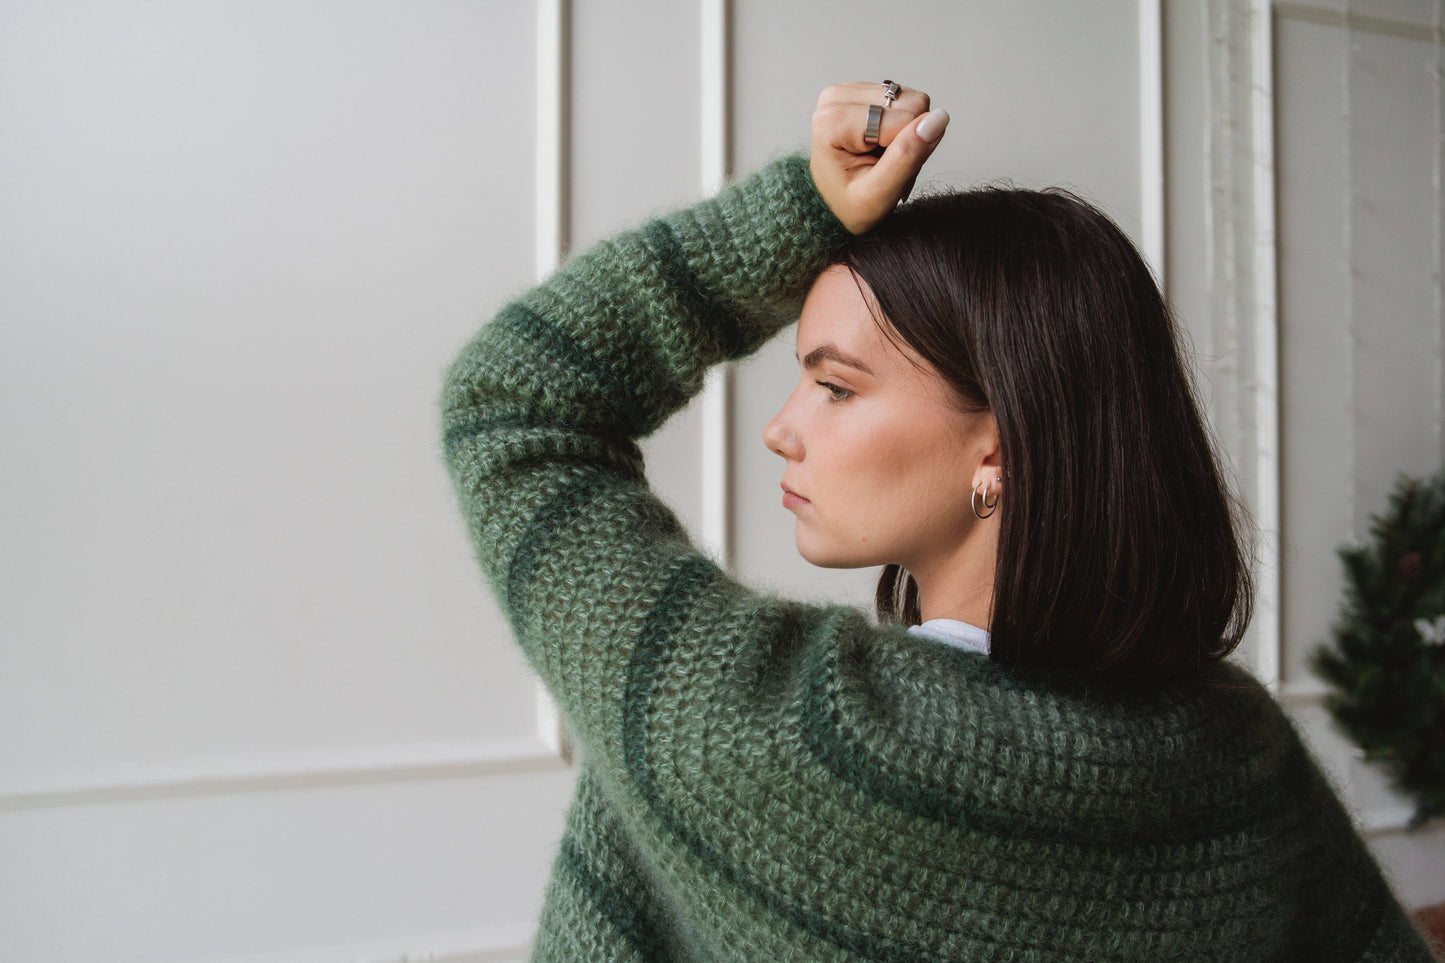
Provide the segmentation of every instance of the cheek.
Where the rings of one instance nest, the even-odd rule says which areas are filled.
[[[849,419],[836,419],[820,429],[818,442],[810,452],[810,457],[815,455],[818,470],[826,472],[830,486],[852,498],[868,495],[872,490],[889,488],[890,482],[907,464],[907,445],[899,440],[896,427],[881,419],[856,417]]]
[[[879,436],[874,447],[874,476],[879,480],[879,513],[911,528],[947,527],[954,531],[963,516],[968,514],[970,472],[960,448],[960,440],[949,425],[938,425],[922,421],[896,426],[895,430]]]
[[[838,522],[867,535],[867,541],[874,542],[908,526],[918,518],[919,500],[929,486],[929,479],[934,473],[926,470],[926,458],[920,460],[919,441],[898,418],[856,418],[832,433],[825,457],[828,483],[828,496],[834,511],[845,515]]]
[[[849,457],[860,469],[883,485],[890,486],[905,485],[911,487],[936,472],[936,446],[939,439],[920,429],[917,422],[889,411],[890,417],[879,419],[865,426],[856,438],[850,439]]]

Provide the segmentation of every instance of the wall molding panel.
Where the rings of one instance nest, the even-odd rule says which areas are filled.
[[[1429,25],[1394,18],[1363,14],[1351,9],[1331,9],[1298,2],[1276,2],[1273,6],[1275,16],[1284,17],[1300,22],[1343,28],[1347,30],[1439,44],[1445,43],[1439,24]]]
[[[1261,680],[1276,689],[1281,679],[1282,649],[1280,558],[1280,458],[1278,360],[1277,248],[1274,217],[1273,62],[1269,0],[1212,0],[1201,10],[1207,81],[1201,119],[1205,155],[1202,224],[1205,237],[1203,268],[1213,361],[1207,374],[1220,393],[1213,415],[1224,446],[1241,474],[1245,496],[1258,533],[1255,613],[1242,655]]]
[[[1157,284],[1162,288],[1166,285],[1165,271],[1166,261],[1165,199],[1164,48],[1162,0],[1139,0],[1140,173],[1141,247],[1146,260],[1154,271]]]
[[[482,779],[526,773],[556,772],[568,766],[553,747],[539,740],[496,744],[418,746],[392,749],[378,748],[333,753],[289,754],[263,758],[200,760],[184,764],[153,766],[0,784],[0,812],[82,805],[106,804],[222,794],[297,790],[447,779]]]
[[[733,382],[731,365],[719,365],[708,371],[700,401],[702,420],[700,451],[701,540],[703,549],[730,572],[733,567],[732,472],[730,446],[733,423],[732,408]],[[731,0],[700,0],[700,148],[701,196],[717,194],[732,177],[731,112]]]
[[[1312,676],[1304,680],[1284,682],[1280,687],[1277,694],[1280,702],[1288,708],[1300,708],[1321,705],[1330,690],[1316,677]]]
[[[732,177],[731,97],[733,83],[731,50],[732,28],[732,0],[699,0],[701,17],[699,66],[701,86],[700,119],[701,195],[709,196],[721,190]]]
[[[1404,834],[1408,832],[1412,809],[1407,805],[1377,806],[1358,813],[1357,824],[1362,834],[1370,838],[1376,838]]]
[[[1438,79],[1445,71],[1445,0],[1435,0],[1433,22],[1435,53],[1434,69],[1437,80],[1434,86],[1434,143],[1433,186],[1435,191],[1434,226],[1432,234],[1434,261],[1436,266],[1432,295],[1434,316],[1437,322],[1433,329],[1434,381],[1435,401],[1434,422],[1435,444],[1439,464],[1445,467],[1445,84]]]
[[[242,957],[231,957],[209,963],[424,963],[523,963],[530,951],[530,932],[500,932],[483,929],[405,939]]]
[[[571,0],[535,0],[536,21],[536,176],[535,275],[539,281],[551,274],[566,256],[570,242],[569,193],[570,113],[569,104],[571,46],[570,42]]]
[[[540,282],[556,270],[568,254],[571,241],[570,190],[571,112],[570,108],[571,58],[571,0],[535,0],[536,58],[536,113],[535,277]],[[570,741],[557,706],[540,682],[536,686],[536,712],[539,737],[560,762],[571,762]]]
[[[1281,543],[1281,450],[1279,376],[1279,335],[1274,128],[1274,89],[1273,34],[1269,0],[1252,0],[1249,21],[1251,58],[1250,97],[1252,127],[1251,152],[1251,247],[1253,252],[1254,360],[1252,387],[1255,447],[1254,514],[1262,545],[1278,556]],[[1257,669],[1266,682],[1277,687],[1282,676],[1283,644],[1281,601],[1282,585],[1279,566],[1263,565],[1257,569],[1256,621],[1259,643]]]

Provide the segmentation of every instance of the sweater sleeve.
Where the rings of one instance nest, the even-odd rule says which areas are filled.
[[[708,200],[599,244],[502,309],[460,354],[448,374],[442,398],[445,455],[481,565],[527,657],[562,708],[584,748],[618,748],[623,703],[646,684],[648,646],[667,645],[681,619],[694,617],[699,596],[726,582],[714,566],[690,547],[679,523],[647,488],[637,439],[650,433],[700,389],[707,366],[751,353],[797,314],[807,287],[847,236],[813,186],[805,157],[792,155]]]

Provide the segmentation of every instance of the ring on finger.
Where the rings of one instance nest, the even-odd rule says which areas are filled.
[[[882,115],[884,107],[875,104],[869,106],[867,120],[864,133],[864,142],[874,144],[878,142]]]
[[[884,107],[891,107],[893,103],[901,93],[902,89],[901,85],[891,80],[885,79],[881,85],[884,89]]]

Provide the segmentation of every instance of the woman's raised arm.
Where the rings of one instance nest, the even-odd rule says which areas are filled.
[[[599,244],[502,309],[459,355],[447,378],[442,398],[445,456],[479,559],[523,649],[565,711],[584,745],[612,742],[620,705],[637,681],[639,643],[649,622],[671,618],[726,618],[721,609],[748,601],[689,545],[677,521],[646,487],[637,439],[651,432],[700,388],[707,366],[752,352],[796,315],[808,287],[848,235],[817,189],[805,157],[781,159],[720,195]],[[818,167],[842,187],[842,210],[876,209],[921,162],[916,113],[901,107],[885,112],[884,142],[912,143],[907,163],[868,157],[863,169]],[[821,105],[815,133],[845,123],[844,111],[832,99]],[[658,626],[651,637],[675,643],[679,628]]]

